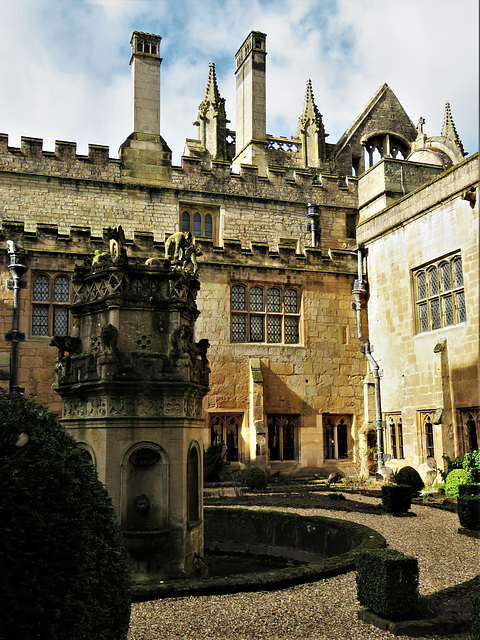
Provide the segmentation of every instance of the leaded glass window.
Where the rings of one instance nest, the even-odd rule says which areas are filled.
[[[246,288],[243,286],[233,286],[232,289],[232,310],[242,311],[246,310]]]
[[[404,459],[403,440],[403,436],[402,419],[400,414],[395,413],[393,414],[386,414],[385,418],[388,428],[388,436],[385,440],[386,452],[390,454],[393,459]]]
[[[231,289],[232,333],[232,341],[263,342],[271,343],[298,344],[300,340],[299,329],[299,292],[293,288],[284,289],[278,286],[269,287],[256,284],[248,285],[234,284]]]
[[[50,281],[48,277],[44,275],[40,275],[35,277],[33,283],[33,301],[49,301],[49,285]]]
[[[54,302],[69,302],[70,288],[70,282],[68,278],[64,276],[58,276],[54,281]]]
[[[201,236],[202,234],[202,220],[200,214],[197,212],[195,212],[193,220],[193,224],[194,234],[196,236]]]
[[[264,316],[250,316],[250,341],[255,342],[264,342],[264,329],[263,325],[264,321]]]
[[[280,316],[267,316],[267,338],[269,343],[280,343],[282,338],[282,332],[281,328],[282,324],[282,320]]]
[[[70,279],[66,276],[61,275],[51,278],[45,274],[39,274],[33,278],[32,293],[32,336],[67,335],[69,332]],[[37,304],[40,302],[44,304]]]
[[[465,322],[467,318],[465,302],[464,283],[462,267],[462,257],[457,254],[448,259],[444,259],[414,272],[415,293],[417,324],[417,331],[425,332]]]
[[[297,291],[293,289],[287,289],[285,292],[285,313],[298,313],[298,298]]]
[[[182,232],[189,232],[190,230],[190,214],[187,212],[185,210],[182,214],[182,222],[181,220],[182,228]]]
[[[214,237],[213,236],[213,222],[211,214],[206,214],[205,217],[205,237],[210,238]]]
[[[259,287],[252,287],[250,290],[250,311],[264,311],[263,293],[263,289]]]
[[[232,342],[244,342],[247,340],[246,335],[246,315],[238,315],[236,314],[232,316]]]
[[[267,290],[267,311],[273,313],[277,313],[281,312],[281,299],[280,290],[276,288],[271,288]]]
[[[33,307],[32,314],[32,334],[41,336],[42,335],[49,335],[48,327],[49,309],[49,305],[37,305]]]
[[[441,265],[442,279],[442,291],[450,291],[451,289],[451,282],[450,263],[446,262],[448,263],[444,263]]]

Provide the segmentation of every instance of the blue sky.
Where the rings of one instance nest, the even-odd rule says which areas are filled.
[[[227,115],[235,129],[235,92],[234,61],[236,52],[251,29],[267,33],[267,132],[276,135],[293,136],[302,109],[307,78],[311,78],[316,101],[331,143],[336,142],[382,83],[388,83],[414,122],[424,116],[426,135],[440,135],[446,101],[450,101],[457,130],[469,154],[478,150],[478,50],[478,0],[0,0],[0,21],[2,25],[0,83],[0,132],[8,134],[10,146],[20,146],[20,135],[43,138],[45,150],[53,150],[55,139],[77,142],[77,153],[86,153],[88,143],[109,145],[111,157],[117,157],[119,146],[131,132],[130,36],[133,30],[161,34],[161,134],[172,149],[174,164],[179,164],[186,138],[197,137],[193,123],[205,91],[209,60],[215,61],[220,92],[226,99]]]

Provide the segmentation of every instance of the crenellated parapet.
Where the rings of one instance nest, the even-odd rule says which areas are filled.
[[[88,155],[80,155],[76,153],[76,143],[72,142],[60,141],[55,141],[55,151],[43,151],[43,140],[38,138],[22,137],[20,148],[8,146],[8,134],[0,134],[0,172],[23,173],[65,178],[97,180],[116,182],[120,180],[120,161],[109,157],[109,146],[89,144],[88,149]]]

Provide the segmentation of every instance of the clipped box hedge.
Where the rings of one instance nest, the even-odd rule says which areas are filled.
[[[410,509],[412,497],[412,488],[408,485],[385,484],[387,485],[382,486],[382,504],[385,511],[389,513],[406,513]]]
[[[459,488],[459,497],[462,496],[471,496],[480,495],[480,484],[465,484],[463,485],[459,485],[458,490]]]
[[[419,596],[418,591],[418,562],[416,558],[405,555],[398,551],[391,549],[373,549],[371,550],[359,550],[356,555],[356,574],[357,596],[360,604],[378,615],[394,620],[413,619],[418,609]]]
[[[460,496],[457,500],[457,507],[460,524],[463,528],[476,531],[480,530],[480,494],[478,495],[468,495]]]

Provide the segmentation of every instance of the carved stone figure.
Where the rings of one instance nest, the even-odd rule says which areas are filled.
[[[118,333],[118,329],[111,324],[109,324],[102,327],[101,334],[101,339],[103,351],[107,352],[116,353],[118,350],[117,343]]]
[[[107,228],[107,237],[109,240],[109,245],[110,255],[113,262],[117,261],[122,258],[126,258],[126,240],[124,232],[121,225],[116,228]]]
[[[178,264],[183,265],[186,260],[186,250],[188,246],[192,245],[193,241],[192,233],[190,231],[186,232],[178,232],[170,236],[165,243],[165,258],[171,260],[172,265],[176,265]]]
[[[81,346],[81,342],[79,338],[65,335],[55,335],[50,342],[50,346],[58,347],[59,353],[59,358],[64,358],[66,352],[73,354],[80,353]]]

